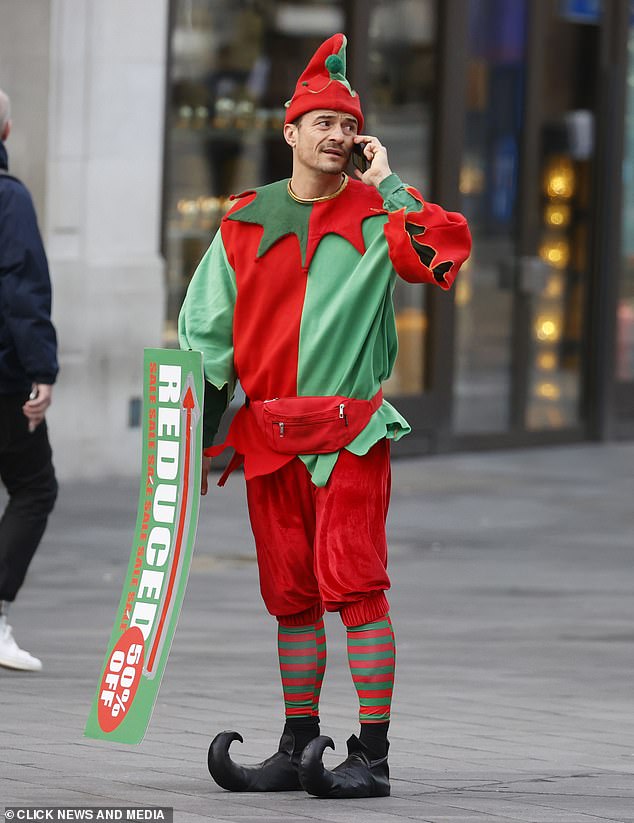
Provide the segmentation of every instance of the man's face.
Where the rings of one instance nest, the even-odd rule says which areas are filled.
[[[341,174],[347,166],[358,126],[357,119],[348,113],[329,110],[316,110],[306,113],[295,127],[295,158],[297,163],[308,169],[335,175]]]

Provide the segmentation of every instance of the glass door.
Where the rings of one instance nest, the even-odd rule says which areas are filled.
[[[578,16],[578,5],[551,0],[539,4],[518,0],[469,0],[468,60],[465,143],[460,180],[462,209],[469,218],[474,238],[474,253],[457,283],[454,397],[454,433],[469,438],[486,436],[507,443],[566,436],[566,432],[581,431],[585,421],[584,395],[588,338],[587,297],[592,271],[593,185],[595,146],[596,79],[599,73],[600,5],[592,4],[593,15]]]
[[[460,175],[461,210],[468,219],[474,240],[472,256],[456,281],[456,327],[453,419],[454,433],[478,434],[507,432],[511,425],[511,401],[513,366],[514,263],[517,257],[517,230],[520,206],[518,193],[521,141],[525,117],[525,76],[527,29],[527,3],[523,0],[469,0],[468,9],[467,48],[468,52],[464,150]]]
[[[596,222],[594,188],[596,149],[595,135],[602,17],[600,3],[588,4],[549,2],[536,17],[535,44],[541,54],[537,116],[532,155],[527,164],[531,180],[526,208],[535,208],[534,216],[525,215],[519,231],[524,253],[520,258],[519,287],[522,292],[525,327],[527,337],[525,355],[526,384],[520,420],[529,432],[550,432],[584,427],[587,422],[587,409],[583,401],[588,369],[587,354],[589,348],[588,295],[594,275],[592,260]]]

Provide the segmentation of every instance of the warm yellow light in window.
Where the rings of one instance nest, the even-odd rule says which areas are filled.
[[[456,305],[460,307],[466,306],[471,302],[472,296],[472,288],[470,280],[468,277],[461,277],[456,282],[455,297]]]
[[[535,323],[535,334],[537,338],[542,341],[557,341],[560,336],[560,325],[557,318],[551,316],[539,315]]]
[[[570,246],[566,240],[547,239],[542,244],[539,251],[540,257],[547,263],[557,269],[565,269],[568,265],[570,258]]]
[[[221,202],[219,197],[199,197],[197,200],[198,207],[202,213],[207,215],[219,211],[221,207]]]
[[[460,173],[459,188],[461,193],[465,195],[471,195],[483,192],[485,182],[483,170],[471,164],[466,164],[462,166]]]
[[[544,381],[537,384],[536,389],[536,393],[538,397],[549,400],[559,400],[561,395],[560,387],[556,383]]]
[[[538,368],[542,371],[552,371],[556,369],[557,363],[557,359],[555,353],[551,352],[542,352],[537,359],[537,364]]]
[[[180,199],[177,203],[177,210],[181,215],[188,216],[192,216],[197,214],[199,210],[198,203],[194,200]]]
[[[544,216],[544,222],[549,226],[557,228],[563,228],[569,226],[571,215],[571,211],[569,205],[558,203],[556,204],[548,204],[545,209]]]
[[[562,275],[558,273],[554,273],[548,280],[543,293],[545,297],[552,298],[558,298],[563,295],[564,287],[564,279]]]
[[[568,200],[573,197],[575,190],[575,174],[574,167],[570,159],[565,156],[554,156],[547,163],[544,169],[543,180],[543,186],[544,192],[548,198],[558,200]]]

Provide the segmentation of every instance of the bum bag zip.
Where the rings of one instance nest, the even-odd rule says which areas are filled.
[[[297,415],[294,420],[292,417],[283,421],[274,419],[273,424],[279,427],[279,437],[284,438],[287,427],[298,426],[308,426],[336,420],[333,414],[308,413],[306,416]],[[338,407],[338,418],[344,426],[348,426],[348,418],[345,412],[345,403],[340,403]],[[263,401],[266,403],[271,401]]]
[[[283,454],[316,454],[331,453],[343,448],[364,429],[373,413],[380,407],[383,399],[381,389],[369,400],[339,396],[305,396],[285,397],[262,401],[251,401],[249,406],[269,448]]]

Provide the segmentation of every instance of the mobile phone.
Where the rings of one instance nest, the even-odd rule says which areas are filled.
[[[353,165],[362,173],[366,172],[370,164],[364,153],[366,143],[354,143],[351,157]]]

